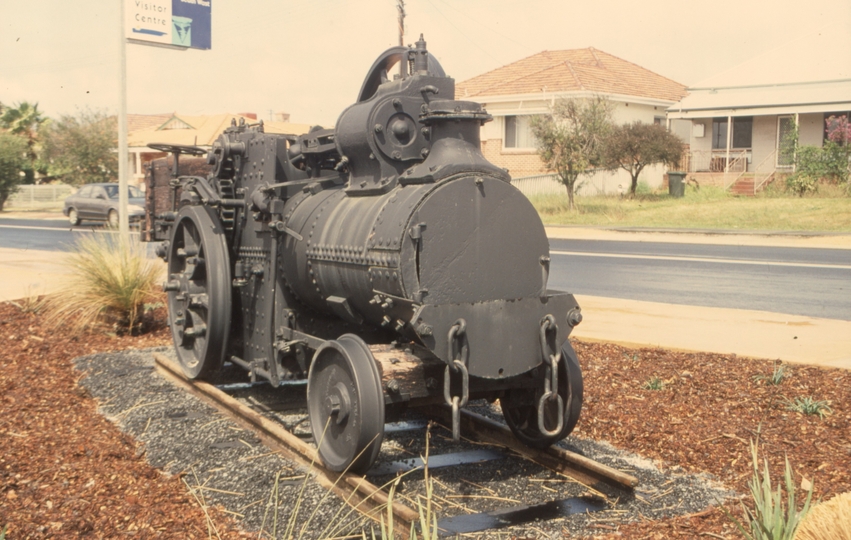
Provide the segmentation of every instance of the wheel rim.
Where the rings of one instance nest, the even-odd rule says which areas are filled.
[[[72,225],[76,225],[79,223],[78,214],[76,210],[74,209],[70,209],[69,212],[69,220]]]
[[[319,447],[319,453],[327,468],[338,472],[346,470],[355,473],[365,473],[375,460],[379,452],[384,432],[384,399],[379,371],[367,346],[358,336],[347,334],[334,341],[329,341],[318,349],[311,364],[308,380],[308,407],[311,429]]]
[[[537,417],[537,403],[543,391],[541,383],[541,388],[509,390],[500,401],[506,423],[518,439],[526,445],[536,448],[545,448],[566,437],[573,431],[579,419],[583,400],[583,382],[581,372],[575,352],[569,342],[565,342],[561,350],[561,359],[559,365],[559,387],[558,392],[564,403],[564,425],[561,431],[555,435],[549,436],[540,432]],[[556,425],[557,410],[550,408],[545,411],[545,427],[554,429]]]
[[[169,280],[165,285],[168,291],[169,320],[178,359],[185,374],[191,378],[210,379],[215,377],[221,367],[227,347],[227,337],[230,329],[231,303],[229,258],[224,238],[207,209],[203,207],[187,206],[180,210],[169,246],[168,268]]]
[[[118,212],[114,210],[110,210],[108,214],[108,223],[112,228],[118,227],[119,223],[119,221]]]

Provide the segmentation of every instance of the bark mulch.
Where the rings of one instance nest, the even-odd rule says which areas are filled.
[[[171,340],[162,310],[153,314],[150,332],[138,337],[99,332],[78,336],[44,328],[38,315],[6,302],[0,305],[0,443],[0,528],[8,523],[8,538],[110,538],[130,536],[144,538],[210,538],[209,522],[213,522],[222,538],[249,537],[229,515],[216,508],[204,508],[189,494],[180,476],[167,476],[145,462],[144,449],[98,412],[98,404],[77,384],[80,373],[74,369],[72,359],[92,353],[169,345]],[[823,499],[851,490],[851,372],[785,364],[786,376],[780,385],[768,384],[775,362],[712,354],[674,352],[660,349],[630,349],[610,344],[575,342],[585,378],[585,406],[577,433],[583,437],[609,441],[615,446],[659,462],[662,467],[709,473],[738,493],[746,493],[752,468],[748,441],[758,441],[761,455],[768,459],[774,478],[780,479],[785,455],[790,459],[798,482],[804,478],[815,483],[815,496]],[[720,510],[712,508],[697,514],[658,521],[647,521],[620,526],[602,525],[600,538],[740,538]],[[805,397],[829,401],[832,412],[823,418],[787,410],[787,401]]]

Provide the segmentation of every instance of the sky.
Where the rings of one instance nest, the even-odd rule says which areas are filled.
[[[671,0],[406,0],[405,44],[412,44],[423,32],[430,52],[458,82],[542,51],[594,47],[691,86],[807,36],[835,32],[851,35],[851,0],[715,0],[706,2]],[[380,53],[398,43],[397,0],[212,0],[212,49],[178,51],[133,44],[127,46],[128,112],[145,114],[178,112],[187,115],[253,112],[268,120],[271,112],[287,112],[294,123],[333,125],[341,111],[354,101],[368,69]],[[37,103],[46,115],[55,118],[88,108],[115,113],[119,105],[119,0],[0,0],[0,102],[10,106],[24,100]]]

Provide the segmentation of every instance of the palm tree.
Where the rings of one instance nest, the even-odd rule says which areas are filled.
[[[7,129],[10,133],[23,137],[27,143],[27,157],[30,163],[30,169],[35,172],[35,164],[38,157],[37,152],[39,141],[39,131],[41,127],[48,119],[42,115],[38,108],[38,103],[32,104],[25,101],[19,103],[14,107],[5,107],[0,115],[0,126]]]

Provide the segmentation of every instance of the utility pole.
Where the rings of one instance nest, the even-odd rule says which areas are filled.
[[[405,0],[397,0],[398,18],[399,44],[400,46],[404,46],[404,20],[406,15],[405,10]]]
[[[119,235],[121,240],[126,246],[129,242],[128,185],[128,180],[127,113],[126,53],[125,24],[125,0],[120,0],[120,33],[119,56],[119,99],[118,132],[119,220]]]

